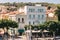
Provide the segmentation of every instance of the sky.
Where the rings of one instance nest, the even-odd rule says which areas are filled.
[[[60,4],[60,0],[0,0],[0,3],[11,2],[46,2],[51,3]]]

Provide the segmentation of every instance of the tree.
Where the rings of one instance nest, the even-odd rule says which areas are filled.
[[[3,29],[5,28],[8,29],[8,20],[2,20],[4,19],[0,20],[0,28],[4,28]]]
[[[4,24],[2,26],[6,27],[7,28],[11,27],[14,28],[18,27],[18,23],[14,21],[10,20],[9,20],[3,19],[5,20],[1,20],[1,24]]]
[[[45,23],[48,25],[46,25],[48,29],[49,27],[49,31],[52,32],[56,32],[56,30],[58,27],[59,23],[54,21],[50,21]]]
[[[60,20],[60,6],[58,6],[56,11],[55,12],[56,16],[57,14],[58,20],[59,22]]]
[[[56,31],[56,35],[60,35],[60,22],[59,20],[58,24],[57,28],[58,27]]]
[[[45,24],[40,24],[39,28],[41,31],[43,39],[44,37],[43,31],[46,30],[47,26],[46,28]]]
[[[0,20],[0,28],[6,28],[8,30],[9,27],[13,28],[17,28],[18,27],[18,23],[14,21],[10,20],[9,20],[4,19]]]
[[[3,19],[1,20],[0,21],[0,28],[4,28],[2,29],[6,28],[4,35],[7,35],[4,37],[8,37],[8,28],[10,27],[14,28],[18,27],[18,26],[17,22],[11,20]],[[8,38],[6,39],[8,40]],[[6,30],[7,30],[7,31],[6,32]]]
[[[0,28],[4,28],[2,21],[1,19],[0,22]]]
[[[50,32],[53,32],[53,35],[55,39],[55,33],[58,27],[58,23],[53,21],[49,21],[47,27],[49,27],[49,30]],[[56,40],[54,39],[54,40]]]
[[[9,20],[8,26],[12,28],[17,28],[18,27],[18,23],[14,21]]]
[[[40,26],[41,31],[45,30],[45,25],[43,24],[41,25]]]
[[[25,30],[27,30],[29,29],[29,25],[25,25],[24,29],[25,27]]]

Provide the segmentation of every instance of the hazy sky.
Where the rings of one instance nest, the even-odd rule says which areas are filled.
[[[44,2],[53,3],[57,3],[55,4],[59,3],[60,5],[60,0],[0,0],[0,3],[11,2]]]

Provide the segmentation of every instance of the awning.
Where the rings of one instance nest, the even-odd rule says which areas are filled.
[[[24,32],[24,29],[19,29],[18,32]]]
[[[37,31],[33,30],[32,30],[32,33],[37,33],[38,32],[39,34],[40,30]],[[28,31],[24,31],[26,32],[30,32],[30,30],[26,30]]]
[[[42,32],[50,32],[46,30],[45,30]]]
[[[32,30],[33,33],[38,33],[42,30],[34,31],[36,30]]]

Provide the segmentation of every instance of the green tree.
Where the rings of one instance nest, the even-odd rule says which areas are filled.
[[[52,32],[53,32],[53,36],[55,37],[55,33],[58,27],[58,23],[53,21],[50,21],[46,24],[48,24],[47,27],[49,27],[49,31]]]
[[[59,20],[56,32],[56,35],[60,35],[60,22]]]
[[[55,12],[56,16],[57,14],[58,20],[59,22],[60,20],[60,6],[58,6],[56,11]]]
[[[45,30],[45,25],[43,24],[39,26],[41,30],[41,31]]]
[[[8,26],[12,28],[17,28],[18,27],[18,23],[14,21],[11,21],[10,19]]]
[[[58,26],[57,23],[52,21],[53,22],[50,22],[48,26],[50,30],[50,31],[55,32],[56,32],[57,26]]]
[[[3,19],[1,20],[0,21],[0,28],[4,28],[8,29],[9,27],[16,28],[18,27],[18,23],[14,21],[10,20]]]
[[[2,21],[1,19],[0,22],[0,28],[4,28]]]
[[[0,20],[1,21],[1,25],[3,26],[0,27],[7,28],[8,28],[8,20],[2,20],[4,19]]]
[[[25,30],[27,30],[29,29],[29,25],[25,25],[24,29],[25,27]]]
[[[1,20],[0,21],[0,28],[1,28],[5,29],[6,27],[5,33],[8,33],[8,29],[10,27],[14,28],[18,27],[18,26],[17,22],[10,20],[3,19]],[[8,35],[9,34],[5,35],[8,37]],[[6,30],[7,30],[7,31],[6,32]],[[7,39],[8,40],[8,38]]]
[[[43,31],[46,30],[47,26],[46,28],[45,24],[40,24],[39,28],[41,31],[43,39],[44,37]]]

